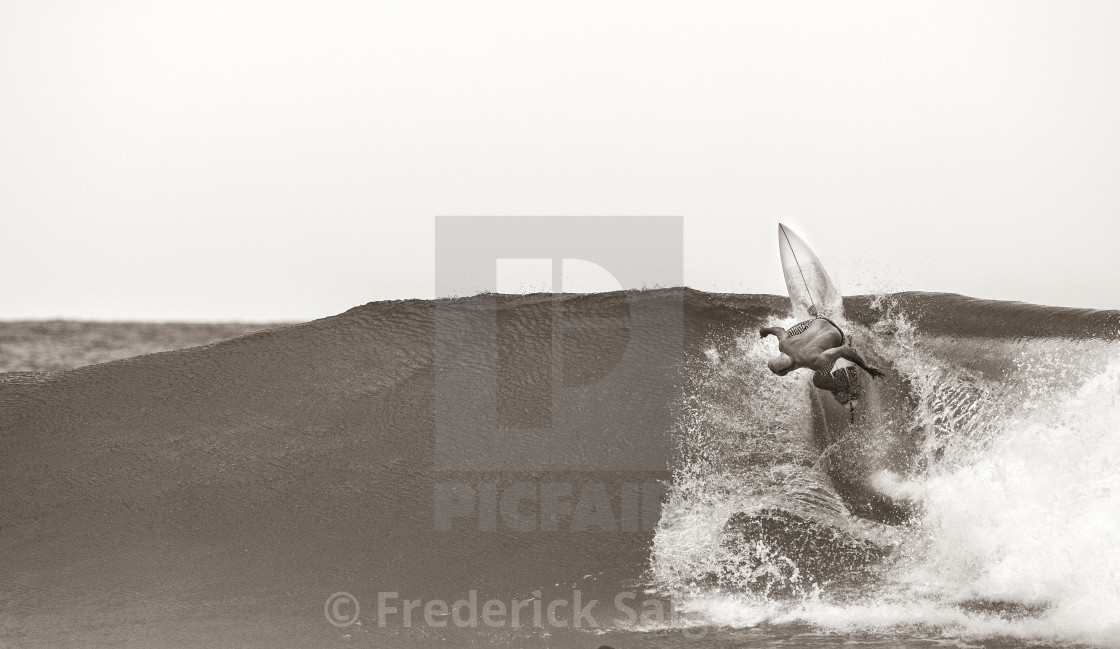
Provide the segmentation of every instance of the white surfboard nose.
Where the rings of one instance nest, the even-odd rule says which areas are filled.
[[[828,317],[843,318],[843,310],[841,293],[832,282],[820,261],[812,250],[794,231],[779,223],[778,244],[783,273],[791,303],[792,312],[795,317],[804,318],[810,315],[828,315]]]

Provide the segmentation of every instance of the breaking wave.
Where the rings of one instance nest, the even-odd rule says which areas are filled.
[[[812,439],[813,403],[805,376],[774,377],[764,367],[777,345],[750,332],[728,339],[710,340],[708,351],[688,368],[693,389],[680,407],[682,457],[653,544],[649,577],[653,587],[678,597],[691,624],[742,627],[806,623],[829,631],[991,637],[1098,643],[1114,642],[1120,630],[1120,345],[1113,336],[962,335],[943,326],[923,327],[901,295],[872,299],[862,322],[852,324],[857,346],[876,348],[909,385],[910,419],[893,423],[899,433],[919,432],[904,471],[879,471],[872,480],[884,494],[917,503],[917,514],[903,526],[878,525],[848,514],[820,465],[819,450],[801,440]],[[794,542],[757,532],[745,538],[727,522],[739,513],[778,507],[794,510],[810,500],[816,517],[834,516],[836,526],[855,526],[886,549],[883,559],[834,579],[800,565],[796,546],[804,532],[787,525]],[[1021,305],[1023,319],[1038,315],[1039,306]],[[833,548],[832,560],[844,561],[843,548]]]

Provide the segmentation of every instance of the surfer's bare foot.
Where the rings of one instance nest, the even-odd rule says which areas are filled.
[[[867,367],[867,371],[872,377],[879,378],[883,377],[884,373],[880,370],[871,366]]]
[[[760,327],[759,331],[759,335],[762,339],[766,338],[769,333],[769,332],[768,328],[764,327]]]

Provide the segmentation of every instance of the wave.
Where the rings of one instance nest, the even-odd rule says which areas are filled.
[[[884,526],[857,516],[850,505],[836,514],[837,486],[807,461],[821,445],[799,458],[762,449],[802,437],[813,418],[813,399],[804,394],[797,379],[771,377],[762,366],[776,346],[749,334],[711,342],[710,352],[690,369],[699,387],[685,410],[685,460],[679,468],[652,548],[650,582],[684,600],[693,624],[744,626],[805,623],[836,631],[1011,637],[1109,644],[1120,630],[1119,552],[1120,442],[1120,356],[1115,313],[979,301],[958,296],[908,293],[846,300],[858,349],[873,348],[908,385],[906,416],[891,421],[889,435],[872,438],[873,447],[904,453],[870,476],[875,489],[889,497],[916,504],[916,514],[900,524]],[[777,524],[743,529],[743,519],[771,517],[775,507],[784,513]],[[810,526],[800,523],[806,493],[814,494]],[[737,459],[757,453],[761,459],[752,468]]]
[[[262,642],[322,644],[324,598],[347,590],[368,606],[384,590],[415,598],[457,598],[472,589],[504,598],[583,588],[588,597],[645,588],[678,601],[690,625],[810,624],[828,630],[895,628],[1097,641],[1117,632],[1117,461],[1120,312],[1061,309],[916,293],[848,298],[845,304],[856,345],[884,357],[901,387],[881,397],[906,420],[877,426],[872,446],[828,439],[812,389],[801,376],[774,377],[764,368],[773,343],[757,339],[759,325],[790,321],[785,298],[666,289],[563,297],[483,295],[452,300],[371,303],[330,318],[255,333],[202,347],[153,354],[51,374],[0,374],[0,540],[7,636],[54,646],[80,634],[92,644],[121,644],[133,636],[121,620],[145,620],[145,633],[167,646],[230,641],[249,624]],[[493,436],[457,439],[442,447],[440,425],[476,423],[493,416]],[[915,507],[898,518],[860,502],[867,493]],[[539,432],[566,416],[580,423],[576,435],[556,438]],[[449,368],[459,380],[446,392],[439,373]]]

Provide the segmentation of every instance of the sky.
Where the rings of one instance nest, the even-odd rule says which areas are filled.
[[[924,289],[1053,305],[1120,309],[1120,118],[1120,2],[554,2],[104,1],[0,1],[0,319],[307,320],[376,300],[434,296],[435,216],[596,216],[667,215],[683,217],[683,282],[701,290],[785,294],[778,260],[776,223],[785,222],[810,243],[845,294]]]

